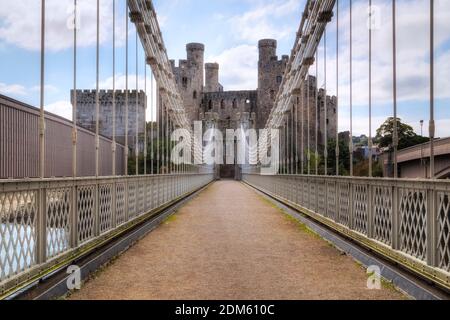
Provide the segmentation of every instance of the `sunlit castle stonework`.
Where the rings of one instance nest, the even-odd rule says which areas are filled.
[[[242,125],[247,128],[261,129],[265,126],[283,78],[289,56],[283,55],[280,60],[277,55],[277,41],[272,39],[263,39],[258,42],[259,53],[258,70],[258,81],[257,88],[252,90],[226,91],[219,81],[221,66],[217,63],[204,63],[205,46],[200,43],[190,43],[186,45],[187,59],[180,60],[177,67],[174,60],[171,60],[172,69],[189,118],[192,122],[197,120],[214,121],[219,129],[236,129]],[[323,147],[323,131],[325,127],[325,116],[324,89],[317,90],[315,77],[310,76],[310,91],[308,95],[305,87],[303,91],[305,99],[298,98],[296,102],[300,105],[303,101],[304,108],[297,108],[299,114],[291,116],[298,123],[302,120],[301,109],[304,113],[303,120],[306,135],[307,121],[309,111],[311,121],[310,125],[311,135],[311,150],[315,141],[316,129],[315,123],[316,115],[316,99],[314,95],[318,94],[318,144]],[[328,137],[336,137],[336,97],[327,96],[327,127]],[[298,138],[300,139],[302,133],[298,129]],[[307,95],[311,100],[307,103]]]
[[[167,1],[135,0],[94,1],[27,0],[1,0],[0,23],[0,300],[181,300],[171,307],[154,305],[145,314],[163,314],[158,318],[277,317],[290,312],[276,300],[403,300],[407,299],[450,300],[450,137],[435,138],[448,131],[449,43],[450,1],[383,1],[338,1],[334,0],[212,1]],[[188,43],[186,58],[176,62],[167,56],[193,37],[208,43],[218,61],[205,61],[205,44]],[[250,304],[203,303],[204,299],[255,301]],[[164,35],[174,40],[165,43],[157,17],[164,17]],[[221,72],[228,75],[226,85],[241,90],[229,91],[221,83]],[[294,39],[290,55],[277,55],[277,47],[287,51]],[[241,84],[250,79],[258,80],[251,86]],[[415,132],[414,123],[420,126],[420,136]]]
[[[116,141],[123,144],[125,143],[126,121],[126,106],[128,103],[128,145],[133,150],[136,144],[136,126],[138,129],[138,137],[143,137],[145,130],[145,115],[146,95],[144,91],[129,90],[128,92],[124,90],[116,90],[115,93],[111,90],[99,90],[99,133],[104,136],[109,138],[113,138],[113,102],[115,98],[116,111],[115,116],[115,133]],[[92,131],[96,132],[96,90],[76,90],[76,96],[77,108],[76,117],[77,125]],[[71,91],[72,103],[74,103],[73,91]],[[142,150],[142,145],[139,149]]]

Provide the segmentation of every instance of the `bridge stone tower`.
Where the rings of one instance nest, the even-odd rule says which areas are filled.
[[[269,115],[272,108],[281,83],[283,78],[284,72],[289,59],[288,55],[283,55],[281,60],[278,60],[277,52],[277,41],[273,39],[264,39],[259,41],[258,45],[259,49],[258,76],[258,87],[257,91],[258,101],[257,128],[264,128]]]

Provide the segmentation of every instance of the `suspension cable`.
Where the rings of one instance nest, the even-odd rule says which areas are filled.
[[[129,144],[128,140],[129,118],[129,96],[128,77],[129,73],[128,66],[129,61],[128,57],[129,53],[129,32],[128,11],[128,7],[126,4],[125,8],[126,30],[126,52],[125,56],[126,62],[125,91],[125,153],[124,158],[125,174],[127,177],[129,173],[128,170],[128,162]]]
[[[154,172],[154,111],[154,93],[153,86],[154,88],[153,82],[154,84],[153,72],[151,71],[150,75],[151,85],[150,83],[151,88],[150,93],[151,97],[150,104],[150,108],[151,128],[150,136],[151,162],[151,173],[153,176]]]
[[[290,110],[291,111],[290,116],[291,121],[290,122],[291,129],[290,144],[290,173],[293,174],[294,174],[294,143],[293,138],[295,133],[294,126],[294,110],[293,105]]]
[[[162,144],[161,151],[161,159],[162,163],[161,168],[161,173],[164,174],[166,173],[165,160],[165,111],[165,101],[162,94],[160,94],[160,98],[161,118],[161,140]]]
[[[315,102],[315,158],[316,156],[315,163],[315,174],[318,175],[319,173],[318,165],[319,153],[318,146],[319,124],[319,114],[318,91],[318,83],[319,76],[318,78],[319,62],[319,50],[316,50],[315,74],[316,78]]]
[[[41,41],[40,68],[40,117],[39,140],[40,151],[39,158],[39,172],[40,178],[44,179],[45,173],[45,124],[44,99],[45,89],[44,91],[45,83],[45,11],[46,7],[45,0],[41,0]]]
[[[300,147],[301,155],[301,173],[302,175],[305,173],[304,168],[305,155],[304,154],[304,128],[304,120],[305,98],[305,94],[304,89],[306,84],[303,82],[302,81],[301,98],[301,149]]]
[[[99,101],[99,52],[100,48],[99,39],[100,26],[99,28],[100,20],[100,7],[99,0],[97,0],[97,22],[96,20],[97,25],[96,36],[97,36],[96,43],[96,93],[95,97],[96,107],[96,118],[95,147],[95,176],[98,177],[99,175],[99,114],[100,110]]]
[[[372,15],[373,15],[372,8],[372,0],[369,0],[369,136],[368,140],[369,156],[369,174],[368,172],[369,177],[373,177],[372,158],[372,30],[373,26]]]
[[[113,78],[112,109],[112,127],[113,125],[112,134],[112,176],[116,176],[116,71],[115,67],[116,53],[115,49],[116,38],[115,40],[116,32],[116,0],[113,0],[113,49],[112,56],[113,60],[112,64],[113,66]]]
[[[74,43],[73,54],[73,89],[72,102],[73,106],[72,111],[72,176],[75,178],[77,175],[77,120],[76,122],[77,114],[77,26],[77,0],[74,0],[74,21],[73,28],[74,26],[73,39]]]
[[[339,142],[339,0],[336,0],[336,147],[335,151],[336,165],[336,174],[338,177],[340,173],[339,170],[339,156],[340,151]]]
[[[145,62],[144,64],[144,101],[145,105],[144,120],[144,175],[147,175],[147,151],[148,153],[147,144],[147,103],[148,105],[147,96],[147,66]]]
[[[353,39],[352,30],[352,0],[350,0],[350,8],[349,6],[350,14],[350,68],[350,81],[349,85],[350,89],[350,128],[349,145],[350,171],[350,176],[353,176],[353,73],[352,63],[353,57],[353,48],[352,43]]]
[[[159,87],[159,83],[156,83],[156,103],[155,107],[156,117],[156,161],[157,159],[156,165],[156,169],[157,169],[156,173],[159,174],[160,172],[160,130],[161,132],[160,123],[160,118],[161,114],[160,109],[160,100]]]
[[[294,110],[295,124],[295,174],[298,175],[298,159],[299,161],[298,152],[298,96],[295,97],[294,105],[295,111]]]
[[[435,127],[435,118],[434,111],[435,106],[434,95],[434,58],[435,60],[434,53],[435,49],[434,48],[434,0],[430,0],[430,120],[429,127],[430,149],[430,178],[433,179],[435,178],[435,160],[434,149]]]
[[[309,72],[308,70],[307,79],[307,132],[307,172],[309,176],[311,173],[310,163],[311,158],[310,137],[310,77]]]
[[[393,154],[394,160],[394,178],[398,178],[397,154],[398,143],[397,112],[397,66],[396,33],[396,0],[392,0],[392,19],[393,29],[392,27],[393,32],[392,36],[393,42],[393,111],[394,115],[393,126],[393,150],[394,156]]]
[[[325,26],[324,35],[324,174],[328,176],[328,149],[327,151],[328,145],[328,119],[327,86],[327,30]]]
[[[136,95],[135,118],[135,131],[136,129],[135,136],[135,175],[139,175],[139,108],[140,110],[139,101],[139,73],[138,64],[139,66],[138,59],[138,35],[137,26],[135,23],[135,61],[136,73],[135,77],[136,85]]]

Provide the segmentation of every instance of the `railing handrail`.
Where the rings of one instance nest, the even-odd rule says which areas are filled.
[[[36,179],[8,181],[0,181],[0,242],[3,248],[9,248],[0,252],[0,297],[10,290],[16,290],[32,279],[40,277],[62,263],[72,263],[74,257],[93,249],[111,239],[119,232],[124,231],[211,182],[214,177],[214,173],[187,173],[120,177],[96,177],[69,179]]]
[[[43,183],[54,182],[72,182],[96,180],[104,180],[127,179],[139,179],[153,177],[160,177],[183,176],[208,175],[211,173],[189,173],[185,172],[183,173],[179,173],[157,174],[137,175],[119,176],[101,176],[97,177],[93,176],[85,177],[53,177],[41,179],[42,178],[34,178],[12,179],[0,179],[0,185],[5,184],[32,183],[41,182]]]
[[[450,180],[438,179],[409,178],[400,178],[378,177],[371,177],[349,176],[345,176],[323,175],[318,175],[310,174],[312,175],[302,174],[289,174],[267,175],[263,175],[259,173],[251,172],[245,172],[245,174],[252,175],[270,176],[304,177],[324,179],[345,180],[356,180],[362,182],[366,182],[393,183],[413,183],[434,184],[446,186],[450,187]]]
[[[450,248],[447,243],[450,223],[450,209],[448,205],[450,201],[450,181],[432,180],[389,179],[350,177],[294,175],[263,175],[256,173],[244,173],[242,178],[245,182],[298,209],[312,218],[397,263],[450,290]]]

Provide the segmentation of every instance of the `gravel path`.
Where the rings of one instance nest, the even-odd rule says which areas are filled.
[[[245,185],[234,181],[218,181],[181,208],[178,213],[135,245],[83,286],[82,290],[72,295],[71,299],[256,299],[402,299],[403,295],[388,287],[384,287],[380,290],[368,290],[366,272],[349,257],[342,254],[323,240],[308,232],[297,223],[289,219],[281,212]]]

